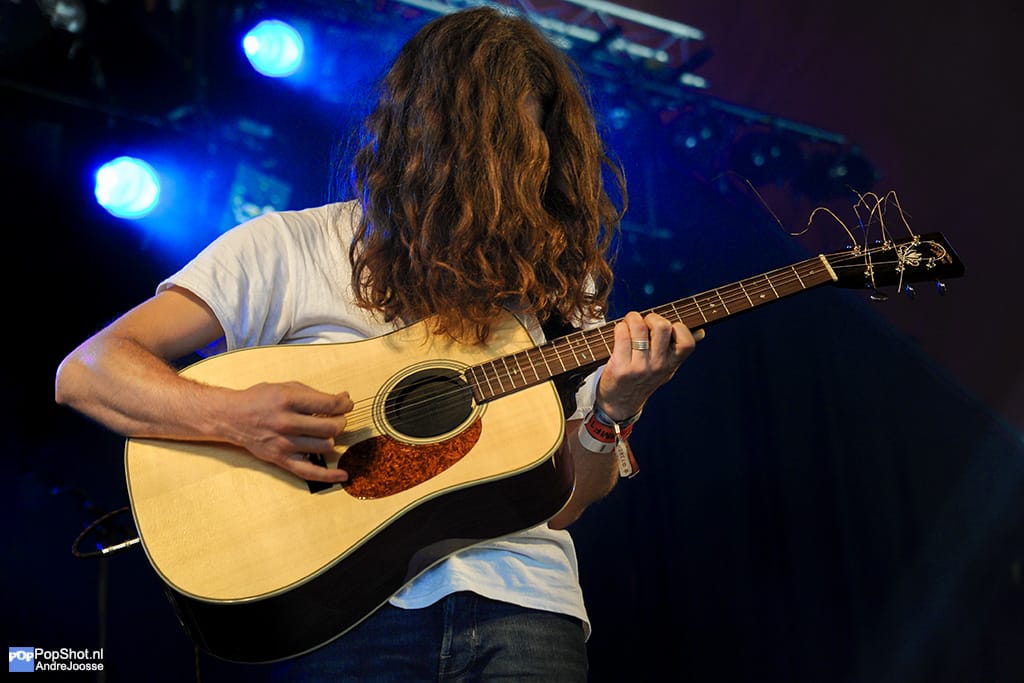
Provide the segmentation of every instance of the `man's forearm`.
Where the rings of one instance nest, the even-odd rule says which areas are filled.
[[[578,434],[582,420],[569,420],[566,427],[566,436],[562,444],[563,456],[571,458],[574,469],[575,483],[574,490],[566,506],[549,521],[549,527],[558,529],[565,528],[577,520],[589,505],[607,496],[615,486],[619,478],[615,453],[595,453],[583,447],[579,441]]]

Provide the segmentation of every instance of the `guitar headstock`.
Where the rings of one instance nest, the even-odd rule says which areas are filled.
[[[866,247],[856,247],[824,256],[838,278],[835,284],[841,287],[864,289],[896,285],[902,288],[911,283],[926,281],[939,281],[962,276],[965,271],[964,266],[942,233],[929,233],[900,239],[883,241]]]

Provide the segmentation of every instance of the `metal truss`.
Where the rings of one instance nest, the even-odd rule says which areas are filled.
[[[709,85],[706,79],[694,73],[712,54],[702,29],[600,0],[422,0],[390,0],[397,5],[403,5],[438,14],[445,14],[476,6],[491,6],[503,11],[523,14],[546,32],[555,43],[576,56],[581,68],[599,81],[611,83],[628,81],[637,94],[645,94],[649,105],[655,108],[676,106],[697,107],[746,125],[766,126],[807,140],[841,145],[846,143],[845,136],[708,96],[704,91]]]
[[[440,14],[450,13],[471,7],[484,5],[523,14],[551,37],[554,42],[567,51],[584,52],[598,59],[611,57],[643,64],[671,74],[670,79],[691,87],[703,88],[707,86],[706,80],[692,73],[692,69],[704,62],[710,53],[699,44],[705,39],[704,32],[695,27],[601,0],[506,0],[502,3],[491,0],[393,0],[397,3]]]

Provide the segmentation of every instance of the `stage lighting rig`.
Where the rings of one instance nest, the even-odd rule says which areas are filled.
[[[476,6],[486,5],[521,14],[537,25],[562,49],[587,57],[580,60],[582,68],[609,76],[615,70],[641,64],[654,71],[672,74],[674,84],[704,89],[709,83],[694,72],[703,62],[694,61],[694,47],[706,38],[704,32],[695,27],[601,0],[510,0],[500,3],[484,0],[394,0],[396,4],[412,7],[438,14],[445,14]],[[679,69],[688,63],[694,65],[690,68]],[[703,56],[710,57],[710,52],[704,52]]]

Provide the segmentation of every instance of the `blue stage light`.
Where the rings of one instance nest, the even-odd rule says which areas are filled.
[[[136,219],[148,215],[156,206],[160,197],[160,181],[153,167],[144,161],[132,157],[123,156],[104,164],[95,174],[95,196],[100,205],[113,215],[121,218]]]
[[[276,78],[286,77],[296,73],[302,64],[304,55],[304,42],[298,31],[287,23],[277,20],[265,20],[258,24],[247,33],[243,40],[243,50],[255,70],[264,75]]]

